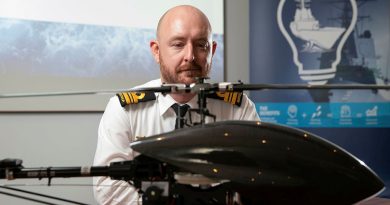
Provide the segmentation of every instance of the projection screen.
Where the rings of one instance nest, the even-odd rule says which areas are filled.
[[[155,36],[155,29],[160,16],[168,9],[176,5],[185,4],[194,5],[203,11],[210,19],[213,29],[213,36],[218,45],[213,61],[212,71],[210,76],[213,82],[223,81],[223,54],[224,50],[223,41],[223,0],[166,0],[162,1],[150,0],[137,1],[133,0],[119,0],[103,1],[85,0],[81,1],[75,0],[0,0],[0,94],[55,92],[92,91],[119,89],[127,89],[159,77],[159,69],[150,52],[149,43]],[[4,112],[25,111],[102,111],[111,96],[116,93],[102,95],[92,95],[16,98],[0,98],[0,111]]]

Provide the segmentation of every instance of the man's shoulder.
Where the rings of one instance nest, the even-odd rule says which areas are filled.
[[[156,100],[156,95],[154,92],[150,92],[146,91],[147,92],[125,92],[117,93],[116,95],[122,107],[129,105]],[[141,88],[153,87],[157,87],[161,85],[161,81],[160,79],[156,79],[135,87],[133,87],[134,89]]]
[[[208,94],[207,97],[213,99],[218,100],[221,102],[227,103],[233,105],[240,107],[243,101],[247,99],[247,96],[242,92],[233,92],[227,91],[225,92],[217,92]]]
[[[162,85],[161,80],[162,79],[155,79],[150,81],[149,81],[141,85],[136,86],[133,88],[140,88],[153,87],[157,87]]]

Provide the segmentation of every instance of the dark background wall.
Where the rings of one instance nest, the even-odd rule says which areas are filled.
[[[390,150],[386,147],[390,146],[390,127],[388,126],[389,116],[383,116],[389,114],[390,108],[389,97],[390,93],[385,91],[332,91],[310,92],[302,90],[289,90],[287,91],[261,91],[251,92],[251,97],[258,107],[264,105],[268,107],[275,105],[274,110],[282,112],[280,104],[297,104],[299,110],[304,110],[306,105],[322,105],[323,116],[331,118],[340,117],[334,110],[325,108],[335,103],[345,103],[353,108],[360,103],[367,105],[378,103],[384,106],[382,110],[378,110],[378,114],[383,122],[373,126],[357,125],[353,118],[348,126],[338,124],[338,119],[333,119],[317,126],[298,122],[295,126],[318,135],[339,145],[363,161],[381,177],[388,188],[390,184]],[[250,83],[280,83],[284,84],[291,83],[306,84],[307,82],[301,80],[293,60],[291,48],[278,28],[276,15],[279,1],[271,0],[260,1],[250,0]],[[345,46],[343,53],[343,60],[338,67],[338,71],[335,78],[329,81],[328,84],[340,83],[345,84],[355,83],[378,84],[388,83],[389,64],[388,60],[390,43],[388,35],[389,29],[389,15],[390,1],[383,1],[379,0],[369,2],[359,1],[358,13],[361,17],[346,44],[350,43],[360,44],[360,40],[352,43],[351,39],[360,35],[369,30],[371,39],[363,39],[365,43],[369,41],[371,47],[362,47],[358,49],[367,56],[372,56],[372,64],[366,64],[359,67],[359,63],[352,64],[344,61],[352,58],[356,61],[365,57],[355,53],[352,57],[347,55],[346,47],[351,48],[351,45]],[[339,11],[313,10],[313,15],[323,22],[322,26],[331,26],[330,17],[325,20],[324,14],[339,14],[344,3],[349,3],[349,1],[340,1],[342,4],[325,7]],[[287,0],[282,13],[286,21],[285,25],[288,30],[288,24],[293,18],[295,11],[295,2]],[[276,117],[263,116],[259,109],[260,117],[265,121],[271,121],[284,124],[286,120]],[[390,197],[390,192],[387,188],[380,196]],[[382,75],[375,74],[373,70],[380,70]],[[316,1],[312,0],[312,7]],[[298,50],[303,49],[298,46]]]

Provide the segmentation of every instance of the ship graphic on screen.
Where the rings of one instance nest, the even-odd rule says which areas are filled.
[[[331,49],[335,43],[341,36],[346,29],[341,27],[321,27],[319,22],[313,15],[308,3],[311,1],[305,0],[297,0],[297,8],[295,11],[294,21],[290,22],[290,28],[293,35],[298,38],[306,42],[303,51],[310,52],[322,52]]]

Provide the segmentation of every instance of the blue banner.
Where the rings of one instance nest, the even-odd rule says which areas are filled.
[[[390,25],[389,0],[273,0],[250,0],[250,83],[257,84],[324,84],[355,84],[388,85],[390,81],[390,70],[389,33]],[[390,152],[388,148],[390,141],[390,91],[374,89],[368,90],[355,90],[325,89],[323,90],[273,90],[251,91],[250,96],[255,103],[260,117],[263,121],[277,123],[301,128],[333,142],[344,148],[363,161],[379,175],[385,183],[390,188]],[[390,190],[386,189],[380,196],[390,198]]]
[[[390,127],[390,103],[381,103],[376,103],[256,103],[256,108],[262,121],[276,123],[296,127],[356,127],[361,128],[386,127]]]

